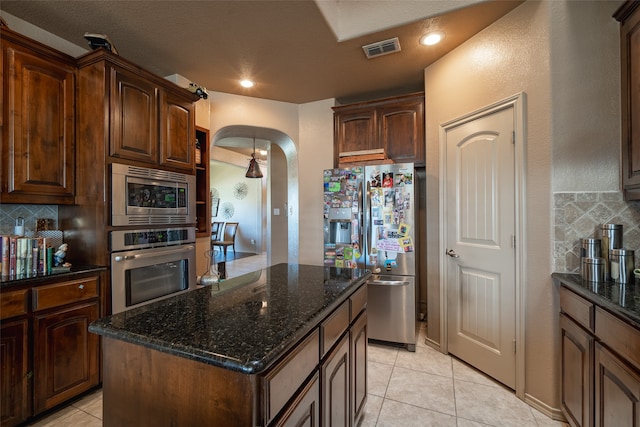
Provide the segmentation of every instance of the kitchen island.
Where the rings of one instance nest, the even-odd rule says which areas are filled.
[[[206,287],[95,321],[88,330],[103,336],[103,426],[221,425],[234,426],[298,425],[303,419],[318,425],[352,424],[361,417],[366,399],[366,281],[370,274],[365,270],[330,268],[317,266],[281,264],[225,281],[225,291]]]

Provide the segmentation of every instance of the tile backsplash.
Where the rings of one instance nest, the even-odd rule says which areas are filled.
[[[621,192],[563,192],[554,194],[554,223],[553,271],[557,272],[580,273],[580,254],[581,238],[600,238],[596,231],[601,224],[609,223],[622,224],[623,228],[623,248],[635,250],[635,258],[636,268],[640,268],[640,201],[625,202]]]
[[[40,218],[51,219],[54,230],[58,225],[58,205],[43,205],[9,204],[2,204],[0,207],[0,235],[6,235],[13,234],[16,218],[20,217],[24,218],[25,224],[25,235],[32,235],[36,228],[36,220]]]

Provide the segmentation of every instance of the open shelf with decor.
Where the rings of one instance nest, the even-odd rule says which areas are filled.
[[[210,180],[209,161],[209,130],[196,125],[196,138],[199,143],[200,154],[196,153],[196,237],[206,237],[210,235],[211,229],[211,201],[209,185]]]

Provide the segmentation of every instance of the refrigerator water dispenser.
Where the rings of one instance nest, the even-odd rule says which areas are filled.
[[[329,211],[329,243],[350,244],[352,231],[351,228],[351,209],[347,208],[331,208]]]
[[[330,221],[330,243],[351,244],[351,222],[342,220],[336,221]]]

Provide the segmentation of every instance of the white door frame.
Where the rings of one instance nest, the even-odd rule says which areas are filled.
[[[439,236],[440,246],[439,258],[440,272],[440,325],[441,349],[448,354],[447,323],[448,316],[447,299],[448,270],[446,266],[446,250],[448,218],[446,216],[446,133],[449,129],[507,108],[513,108],[514,113],[515,175],[515,222],[516,226],[515,279],[516,355],[516,382],[515,395],[524,401],[525,395],[525,324],[526,306],[525,302],[526,240],[525,218],[526,210],[526,160],[525,156],[526,138],[525,118],[526,114],[526,95],[523,91],[512,96],[480,109],[440,125],[439,138],[440,184],[440,195],[439,199],[441,224]]]

